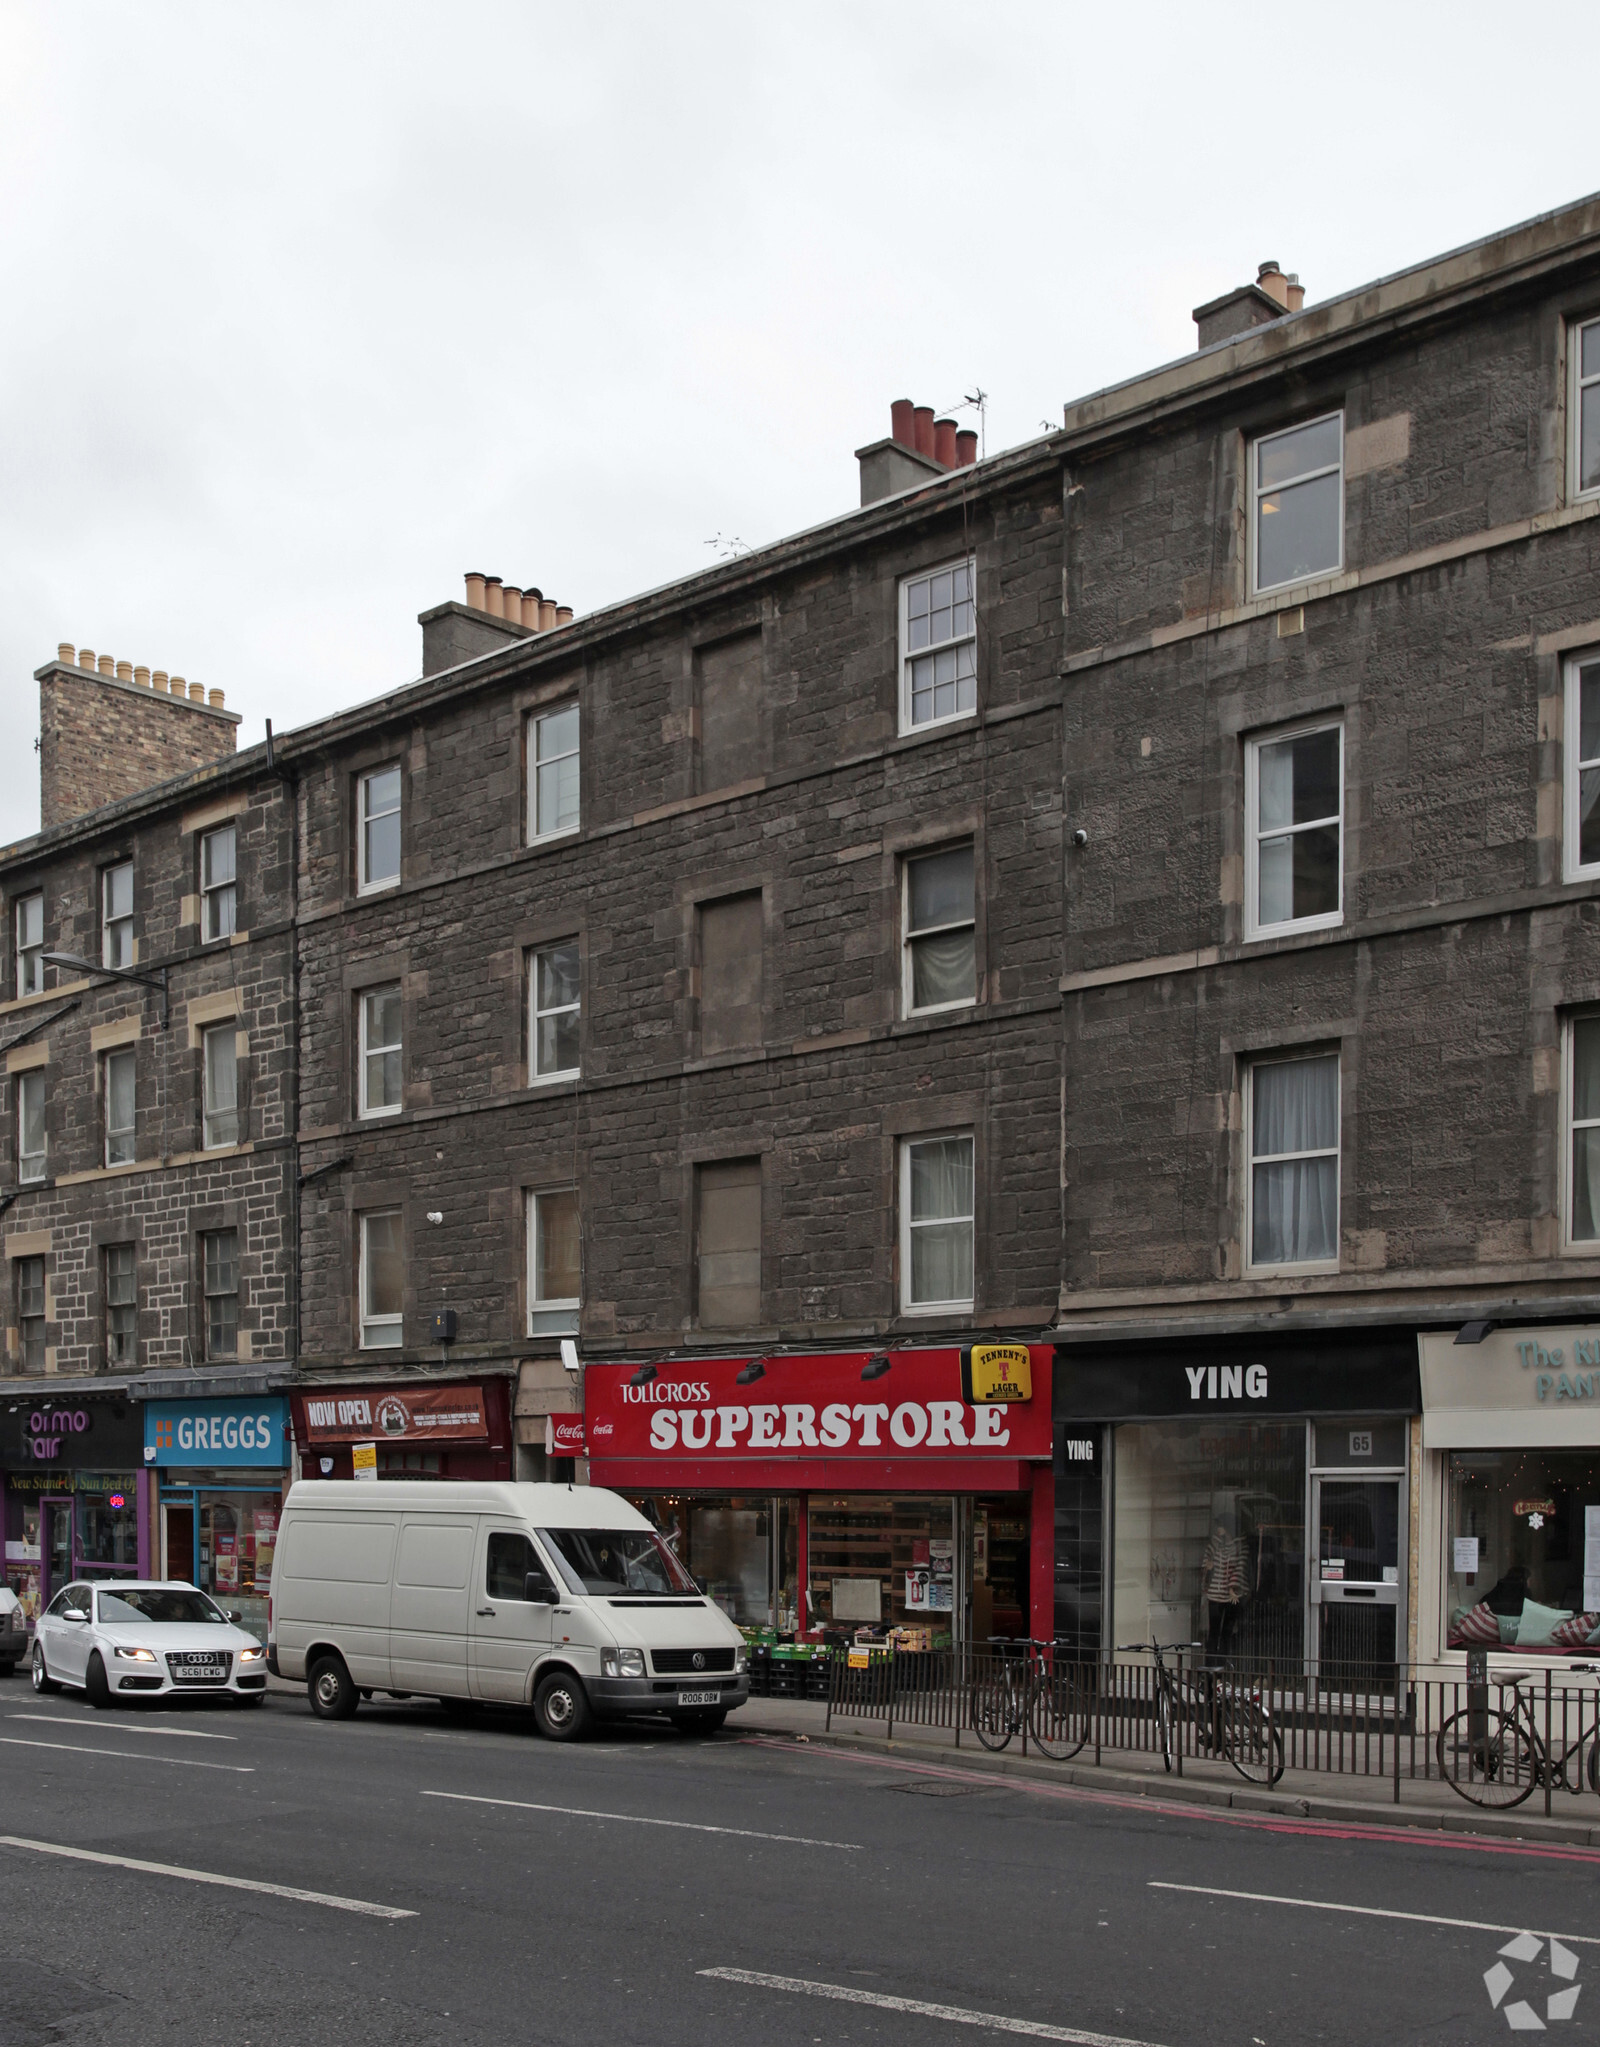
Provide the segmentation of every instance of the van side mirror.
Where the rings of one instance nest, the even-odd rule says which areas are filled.
[[[542,1573],[531,1572],[525,1575],[523,1599],[528,1602],[552,1605],[559,1603],[559,1594]]]

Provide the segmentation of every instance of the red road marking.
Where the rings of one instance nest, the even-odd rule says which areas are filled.
[[[1055,1802],[1087,1804],[1289,1835],[1335,1840],[1359,1840],[1435,1846],[1496,1855],[1543,1858],[1600,1865],[1600,1851],[1567,1844],[1496,1840],[1474,1835],[1422,1828],[1256,1814],[1147,1796],[1095,1790],[1076,1786],[1055,1786],[1009,1776],[870,1755],[831,1746],[810,1746],[754,1734],[738,1737],[746,1745],[763,1746],[802,1756],[822,1756],[890,1771],[1011,1790]]]

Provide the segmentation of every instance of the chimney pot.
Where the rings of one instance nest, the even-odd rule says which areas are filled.
[[[470,608],[485,609],[485,576],[475,572],[468,572],[465,577],[466,595],[466,603]]]
[[[78,655],[78,665],[81,669],[91,672],[95,670],[96,658],[93,650],[86,648],[80,648]]]
[[[174,697],[185,697],[187,687],[184,677],[174,674],[169,680],[169,693]]]
[[[914,410],[914,445],[917,452],[930,459],[936,459],[935,451],[934,415],[932,406],[916,406]]]
[[[934,421],[935,445],[935,459],[947,469],[955,467],[957,462],[956,446],[957,442],[957,428],[955,420],[946,418]]]
[[[134,668],[133,678],[137,686],[147,689],[151,687],[151,672],[148,666],[140,665]]]
[[[225,707],[225,692],[219,688],[212,688],[208,694],[208,702],[211,707],[219,710]]]
[[[168,689],[168,676],[166,671],[154,670],[151,680],[153,690],[159,693],[166,693]]]
[[[125,660],[117,660],[115,664],[115,671],[116,679],[124,681],[133,681],[133,671],[132,662]]]
[[[522,592],[520,587],[507,584],[502,586],[502,614],[508,621],[520,623],[522,615]]]
[[[565,626],[572,621],[574,614],[573,607],[559,604],[556,608],[556,616],[555,623],[559,626]]]
[[[72,643],[58,643],[57,656],[59,664],[70,666],[74,666],[76,661],[75,649]]]
[[[503,590],[501,579],[491,576],[485,578],[485,609],[491,616],[504,617]]]
[[[916,445],[913,402],[906,397],[891,402],[891,435],[896,442],[913,449]]]
[[[108,654],[98,656],[98,673],[103,676],[110,677],[114,676],[116,664],[114,658]]]
[[[538,629],[542,632],[552,630],[557,622],[557,607],[554,601],[541,599],[539,606],[539,620]]]
[[[1288,311],[1288,281],[1276,260],[1268,260],[1258,266],[1257,287],[1284,309]]]
[[[537,589],[525,589],[522,596],[521,617],[523,625],[535,633],[539,631],[542,601],[541,594]]]
[[[203,703],[205,699],[205,688],[200,682],[193,682],[188,685],[188,697],[190,701]]]
[[[977,461],[978,433],[973,429],[960,429],[956,435],[956,466],[961,467],[973,465]]]
[[[1297,313],[1304,307],[1305,289],[1300,282],[1297,274],[1291,272],[1286,278],[1288,310],[1292,313]]]

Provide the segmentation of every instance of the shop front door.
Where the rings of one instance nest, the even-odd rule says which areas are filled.
[[[60,1500],[46,1499],[42,1504],[43,1527],[41,1548],[45,1566],[46,1581],[41,1590],[41,1601],[46,1604],[71,1580],[73,1573],[73,1501],[69,1498]]]
[[[1400,1554],[1404,1482],[1398,1478],[1320,1478],[1316,1480],[1317,1566],[1310,1594],[1319,1614],[1318,1641],[1323,1671],[1375,1671],[1397,1661],[1400,1597]]]
[[[162,1509],[163,1524],[162,1571],[167,1578],[187,1582],[195,1582],[194,1531],[194,1508],[192,1502],[187,1504],[164,1503]]]

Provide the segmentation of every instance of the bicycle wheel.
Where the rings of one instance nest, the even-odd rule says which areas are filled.
[[[1285,1770],[1285,1753],[1281,1731],[1273,1724],[1270,1714],[1254,1699],[1231,1695],[1223,1707],[1222,1739],[1225,1753],[1235,1769],[1246,1781],[1270,1787],[1276,1784]]]
[[[996,1752],[1004,1749],[1010,1744],[1015,1716],[1009,1687],[1002,1678],[975,1681],[970,1700],[970,1724],[984,1748]]]
[[[1166,1685],[1162,1684],[1158,1688],[1156,1700],[1156,1717],[1162,1758],[1166,1772],[1171,1773],[1173,1769],[1174,1741],[1174,1719],[1172,1699]]]
[[[1032,1741],[1040,1752],[1051,1759],[1066,1760],[1077,1754],[1087,1742],[1091,1724],[1091,1694],[1083,1676],[1069,1666],[1039,1675],[1030,1709],[1029,1728]]]
[[[1542,1745],[1519,1719],[1496,1708],[1486,1708],[1476,1717],[1470,1708],[1456,1712],[1441,1725],[1435,1746],[1441,1777],[1467,1801],[1486,1809],[1508,1809],[1525,1801],[1540,1780]],[[1475,1717],[1480,1723],[1475,1736],[1471,1725]]]

